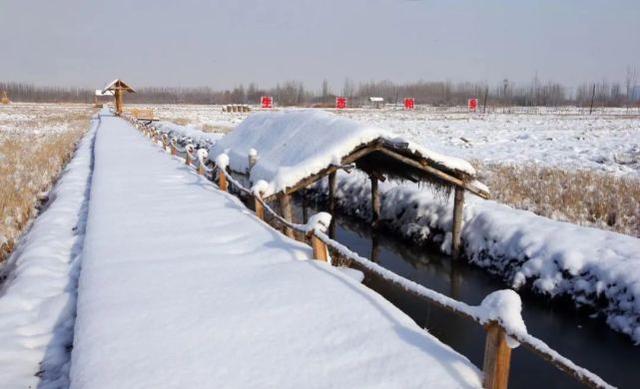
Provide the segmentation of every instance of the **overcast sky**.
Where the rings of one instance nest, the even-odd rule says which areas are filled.
[[[622,81],[628,64],[640,67],[640,0],[413,0],[247,0],[239,1],[169,0],[101,1],[79,0],[0,0],[0,80],[32,82],[41,85],[70,85],[84,87],[98,87],[117,76],[136,86],[207,86],[225,88],[253,81],[264,87],[285,80],[303,81],[311,88],[319,88],[323,77],[339,89],[347,76],[356,81],[387,79],[400,82],[418,80],[487,81],[493,84],[505,78],[521,82],[530,81],[537,72],[539,79],[557,81],[572,85],[591,80]]]

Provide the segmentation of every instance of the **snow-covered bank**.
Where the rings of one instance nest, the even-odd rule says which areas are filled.
[[[171,138],[175,138],[179,143],[184,145],[190,143],[199,148],[209,148],[219,139],[224,135],[220,133],[209,133],[190,126],[184,126],[165,121],[160,121],[154,125],[159,132],[166,134]]]
[[[480,387],[480,373],[470,362],[417,326],[411,319],[386,300],[337,269],[310,259],[310,247],[289,239],[262,223],[235,198],[217,191],[213,185],[145,139],[125,121],[111,117],[103,117],[104,129],[96,136],[96,157],[80,284],[71,376],[73,388],[180,387],[403,387]]]
[[[607,321],[611,327],[631,336],[635,343],[640,342],[640,239],[628,236],[551,220],[493,202],[481,200],[473,196],[467,196],[462,237],[465,253],[471,262],[502,276],[517,288],[528,284],[536,291],[552,296],[561,295],[569,296],[578,304],[586,304],[594,307],[607,316]],[[446,253],[450,248],[450,235],[452,219],[452,202],[446,195],[413,185],[385,182],[380,186],[382,205],[381,218],[386,227],[405,237],[420,242],[431,240],[439,243]],[[340,172],[338,176],[337,202],[339,207],[348,213],[366,220],[370,217],[370,185],[367,177],[354,173],[350,175]],[[326,194],[326,182],[319,186],[320,191]]]
[[[46,208],[36,220],[2,270],[6,278],[0,293],[0,381],[5,388],[55,388],[68,386],[68,374],[76,301],[76,289],[79,266],[79,256],[82,249],[89,183],[91,172],[93,140],[99,121],[94,119],[90,130],[81,141],[75,156],[66,167],[52,192]]]

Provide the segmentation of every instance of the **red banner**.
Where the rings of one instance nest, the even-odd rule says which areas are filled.
[[[336,97],[336,108],[339,109],[345,109],[347,106],[347,98],[343,97]]]
[[[273,108],[273,98],[270,96],[262,96],[261,99],[261,107],[264,109],[269,109]]]
[[[468,101],[468,107],[469,111],[474,112],[476,112],[478,107],[478,99],[476,98],[470,98]]]
[[[404,101],[404,106],[405,110],[411,110],[415,109],[415,99],[413,98],[405,98]]]

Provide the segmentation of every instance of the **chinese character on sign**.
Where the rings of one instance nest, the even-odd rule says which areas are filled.
[[[261,99],[261,107],[264,109],[269,109],[273,108],[273,98],[270,96],[262,96]]]
[[[469,111],[474,112],[476,112],[478,107],[478,99],[476,98],[472,98],[468,100],[468,107]]]
[[[339,109],[345,109],[347,105],[347,98],[343,97],[336,97],[336,108]]]
[[[405,110],[411,110],[415,109],[415,99],[413,98],[405,98],[404,101],[404,106]]]

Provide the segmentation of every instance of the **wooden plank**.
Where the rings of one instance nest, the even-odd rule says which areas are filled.
[[[486,326],[487,334],[485,346],[483,367],[484,377],[484,381],[483,385],[485,389],[507,389],[508,385],[509,373],[511,357],[511,348],[507,345],[506,334],[499,324],[492,322]]]
[[[452,233],[452,256],[454,259],[458,259],[460,255],[461,237],[463,218],[464,196],[464,189],[457,186],[455,187],[454,202],[453,218]]]

